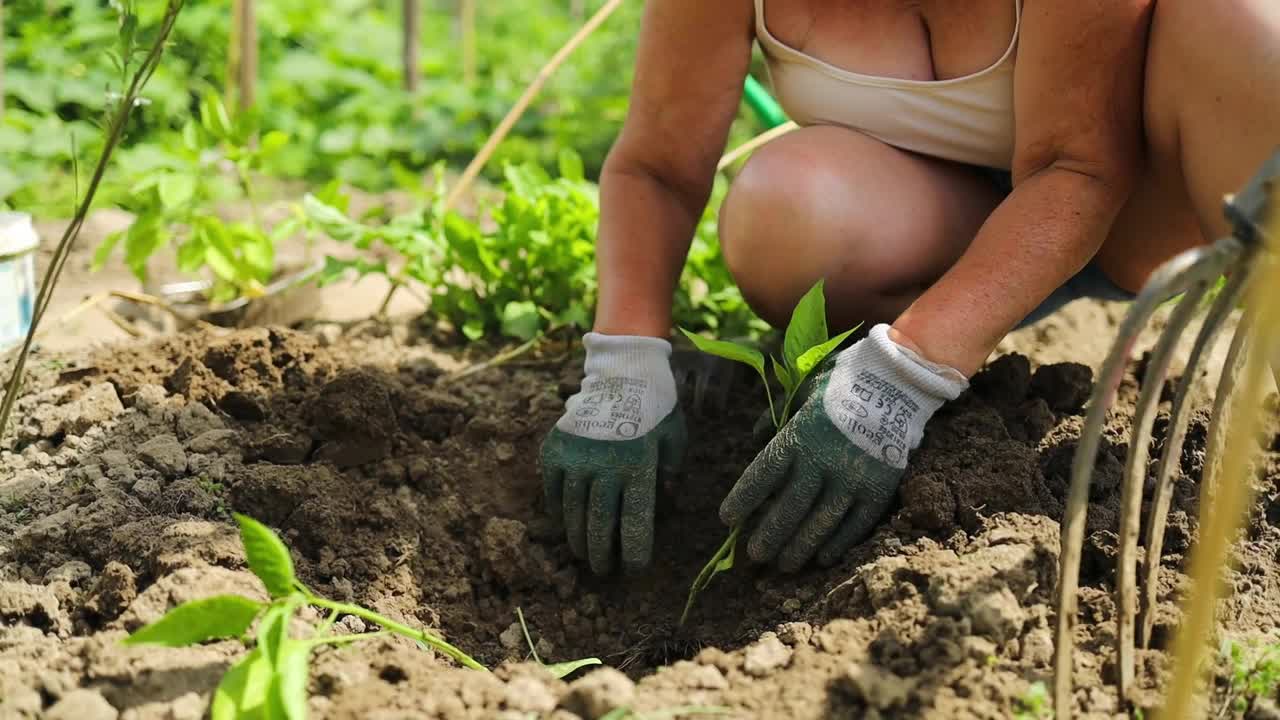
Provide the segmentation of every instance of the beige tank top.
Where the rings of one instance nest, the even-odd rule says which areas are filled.
[[[957,162],[1003,169],[1011,168],[1014,143],[1014,117],[1013,94],[1015,57],[1021,17],[1021,0],[1015,0],[1016,21],[1013,36],[1005,53],[990,67],[966,76],[941,81],[924,81],[871,76],[844,70],[783,44],[770,33],[765,23],[764,0],[755,0],[757,37],[766,59],[770,80],[778,100],[791,119],[801,125],[826,124],[852,128],[896,147]]]

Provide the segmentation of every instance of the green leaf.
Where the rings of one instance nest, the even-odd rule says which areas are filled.
[[[139,216],[125,232],[124,242],[125,262],[137,279],[145,281],[147,274],[147,263],[152,254],[162,246],[168,238],[158,215],[148,213]]]
[[[179,245],[177,252],[178,269],[183,272],[194,273],[205,265],[205,247],[201,237],[198,233],[193,235]]]
[[[158,620],[135,631],[122,642],[126,645],[157,645],[171,647],[189,646],[210,640],[242,636],[265,606],[242,596],[220,595],[214,597],[186,602],[172,609]]]
[[[241,537],[250,569],[260,578],[273,598],[285,597],[294,591],[296,583],[292,561],[288,551],[283,542],[266,526],[247,516],[236,513],[235,518],[240,528]]]
[[[484,327],[484,320],[477,318],[473,318],[467,320],[462,327],[463,334],[469,339],[473,341],[477,341],[484,337],[485,332]]]
[[[551,674],[557,678],[563,678],[581,668],[591,666],[603,664],[601,660],[595,657],[543,665]]]
[[[275,681],[273,685],[273,695],[283,717],[289,720],[304,720],[307,716],[307,690],[309,675],[309,655],[311,647],[308,643],[290,640],[281,649],[275,668]]]
[[[195,194],[196,188],[196,180],[192,175],[170,173],[164,176],[156,187],[163,207],[171,210],[182,206],[191,201]]]
[[[790,395],[795,389],[798,383],[794,379],[792,370],[782,363],[778,361],[777,357],[771,355],[770,358],[775,375],[784,389],[787,395]]]
[[[288,634],[289,626],[293,612],[293,606],[286,604],[277,604],[271,606],[264,615],[259,625],[256,638],[258,647],[273,666],[278,664],[284,648],[290,641]]]
[[[788,367],[796,368],[798,359],[807,350],[828,340],[823,289],[823,281],[819,280],[800,300],[794,310],[784,338],[784,360]]]
[[[584,166],[582,159],[575,151],[568,147],[563,147],[558,154],[558,166],[560,177],[577,181],[583,180],[585,175]]]
[[[268,156],[274,153],[288,144],[290,138],[288,134],[282,131],[275,130],[267,133],[262,137],[259,146],[259,153],[264,156]]]
[[[753,349],[725,341],[706,338],[681,328],[681,332],[692,341],[697,348],[703,352],[746,364],[754,368],[761,376],[765,378],[765,367],[763,354]]]
[[[627,720],[632,716],[633,712],[628,707],[620,707],[610,711],[604,715],[600,717],[600,720]]]
[[[243,720],[265,718],[265,705],[272,688],[273,668],[260,649],[255,649],[228,670],[223,676],[213,695],[210,706],[210,720]]]
[[[860,326],[856,326],[819,345],[810,348],[802,353],[796,360],[796,369],[801,379],[805,377],[832,352],[851,334]]]
[[[247,226],[239,226],[234,229],[233,234],[241,250],[244,261],[254,273],[260,281],[265,282],[270,279],[275,267],[275,258],[274,247],[271,239],[255,227]]]
[[[526,301],[515,301],[507,303],[503,310],[501,324],[502,334],[527,341],[538,335],[541,325],[541,318],[537,307],[534,303]]]
[[[219,140],[230,140],[232,135],[232,124],[224,104],[218,96],[211,94],[201,101],[201,123],[209,133]]]
[[[119,231],[108,234],[95,251],[91,265],[91,269],[96,272],[102,269],[107,264],[114,249],[124,235],[126,231]]]

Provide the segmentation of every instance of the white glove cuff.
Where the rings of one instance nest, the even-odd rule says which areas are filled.
[[[868,337],[840,354],[823,397],[824,407],[830,419],[851,442],[892,467],[905,468],[909,452],[919,446],[927,420],[946,402],[956,398],[969,386],[966,377],[955,369],[927,361],[916,353],[892,341],[888,335],[889,325],[881,324],[872,328]]]
[[[566,413],[556,425],[562,432],[591,439],[620,441],[634,439],[650,432],[675,409],[677,401],[675,382],[670,366],[671,344],[665,339],[641,336],[614,336],[591,332],[584,335],[583,342],[586,351],[585,374],[580,391],[566,401]]]

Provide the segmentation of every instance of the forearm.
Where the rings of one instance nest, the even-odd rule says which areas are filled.
[[[601,184],[601,221],[597,251],[599,299],[594,329],[603,334],[665,337],[670,333],[673,296],[701,210],[701,203],[665,183],[652,173],[624,166],[606,167]]]
[[[1120,188],[1097,177],[1067,169],[1051,167],[1026,178],[990,216],[967,251],[955,265],[900,316],[893,327],[930,360],[952,366],[969,377],[981,367],[1000,340],[1061,285],[1082,269],[1100,248],[1127,194]]]

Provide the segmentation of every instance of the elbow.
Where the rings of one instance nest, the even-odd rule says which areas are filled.
[[[1066,174],[1083,181],[1088,188],[1094,189],[1110,208],[1118,212],[1132,194],[1141,176],[1145,156],[1139,143],[1132,143],[1122,147],[1111,147],[1104,150],[1085,153],[1073,152],[1063,149],[1025,155],[1015,160],[1012,172],[1015,187],[1031,178],[1045,174]]]
[[[625,129],[608,154],[602,167],[601,180],[602,189],[609,184],[611,178],[624,178],[630,180],[640,180],[657,186],[667,195],[675,199],[684,210],[694,217],[700,216],[710,196],[715,172],[702,172],[700,168],[691,167],[670,154],[654,150],[655,144],[630,137]]]

